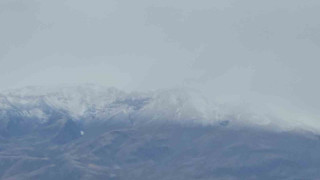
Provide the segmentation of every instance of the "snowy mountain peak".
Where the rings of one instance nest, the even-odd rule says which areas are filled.
[[[7,107],[13,106],[17,112],[41,119],[49,118],[51,112],[57,112],[66,113],[75,120],[81,120],[85,121],[96,120],[107,120],[120,114],[129,116],[138,119],[143,119],[152,121],[157,120],[168,120],[185,121],[189,120],[202,122],[200,121],[208,120],[210,110],[208,104],[204,98],[190,91],[182,90],[164,90],[145,93],[126,93],[115,88],[87,85],[53,88],[41,87],[29,87],[18,89],[4,91],[0,97],[0,106],[2,111]]]
[[[27,118],[38,123],[45,123],[56,118],[57,114],[68,117],[75,121],[80,121],[84,123],[89,123],[93,121],[106,121],[114,119],[127,119],[133,122],[154,122],[171,121],[181,123],[192,123],[209,125],[220,124],[226,124],[233,126],[256,126],[282,130],[305,129],[317,132],[320,128],[315,121],[299,121],[299,119],[289,119],[278,117],[273,114],[258,114],[248,110],[243,107],[234,107],[223,104],[216,104],[208,100],[199,93],[195,91],[182,89],[160,90],[143,93],[142,92],[128,93],[122,91],[115,88],[87,84],[76,86],[63,86],[50,88],[46,87],[29,87],[18,89],[3,91],[0,95],[0,115],[2,123],[7,123],[11,117],[16,118],[16,117]]]

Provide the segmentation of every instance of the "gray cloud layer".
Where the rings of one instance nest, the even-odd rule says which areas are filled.
[[[319,73],[320,43],[319,0],[302,1],[298,0],[268,0],[263,1],[249,0],[201,0],[197,1],[187,0],[139,0],[135,1],[125,0],[28,0],[1,0],[0,5],[0,88],[4,88],[36,84],[52,84],[89,82],[105,84],[131,90],[141,90],[162,88],[187,87],[199,89],[211,97],[218,99],[252,99],[268,102],[275,98],[274,103],[281,101],[315,112],[320,106],[318,95],[320,88],[318,81]]]

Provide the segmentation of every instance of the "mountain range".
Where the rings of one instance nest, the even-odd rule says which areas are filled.
[[[301,129],[285,129],[277,127],[276,122],[265,125],[256,121],[265,118],[249,112],[233,111],[225,106],[213,103],[195,91],[178,89],[143,92],[126,92],[113,88],[91,85],[80,85],[49,88],[45,87],[28,87],[17,89],[5,90],[0,93],[0,179],[9,180],[18,179],[109,179],[120,180],[124,179],[145,180],[174,180],[251,179],[318,179],[320,175],[320,141],[317,133]]]

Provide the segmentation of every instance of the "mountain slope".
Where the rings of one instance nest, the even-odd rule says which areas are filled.
[[[204,180],[225,179],[317,179],[320,175],[319,171],[320,159],[320,141],[318,135],[307,131],[283,131],[247,124],[239,125],[241,119],[237,119],[238,114],[232,114],[224,113],[220,107],[211,105],[204,99],[192,92],[177,90],[158,91],[146,93],[126,93],[115,89],[92,86],[78,86],[74,87],[50,89],[31,87],[22,89],[3,92],[0,98],[0,179],[107,179],[128,179],[147,180],[151,179],[172,180],[188,180],[199,179]]]

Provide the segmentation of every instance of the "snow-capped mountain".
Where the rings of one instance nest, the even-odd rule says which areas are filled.
[[[0,96],[0,179],[103,179],[116,179],[121,180],[130,179],[139,180],[143,179],[190,180],[198,179],[202,180],[221,179],[317,179],[320,175],[318,169],[320,162],[320,143],[318,134],[310,132],[299,132],[288,129],[284,131],[275,131],[269,127],[282,127],[272,121],[272,116],[263,118],[246,110],[235,110],[222,105],[214,104],[194,91],[178,90],[161,90],[143,93],[139,92],[129,93],[113,88],[89,85],[79,86],[50,88],[38,87],[30,87],[19,89],[3,91]],[[271,122],[268,126],[265,122]]]
[[[300,120],[291,113],[293,117],[290,118],[278,116],[274,113],[268,113],[267,109],[262,113],[258,113],[249,110],[244,106],[233,106],[226,104],[220,104],[210,101],[206,98],[196,91],[179,89],[161,90],[146,92],[136,92],[128,93],[114,88],[88,84],[87,85],[51,87],[29,87],[4,91],[0,93],[0,109],[1,123],[7,124],[10,118],[20,117],[24,119],[28,118],[30,122],[37,124],[44,124],[53,119],[58,114],[62,114],[73,121],[84,123],[90,123],[94,121],[103,122],[117,118],[123,119],[127,119],[133,123],[145,122],[149,122],[169,121],[177,123],[191,123],[207,125],[224,124],[231,126],[254,126],[276,130],[286,131],[297,130],[304,130],[318,132],[320,128],[315,121],[310,121]]]
[[[115,116],[121,115],[125,115],[135,119],[153,121],[157,120],[188,121],[198,121],[199,123],[210,122],[215,109],[209,109],[209,104],[204,98],[183,90],[167,90],[144,93],[126,93],[117,89],[90,85],[83,85],[79,86],[54,88],[34,87],[30,87],[1,92],[0,109],[3,117],[13,112],[17,115],[30,118],[40,123],[46,123],[52,114],[57,112],[67,114],[73,121],[83,121],[87,123],[94,120],[106,121]]]

